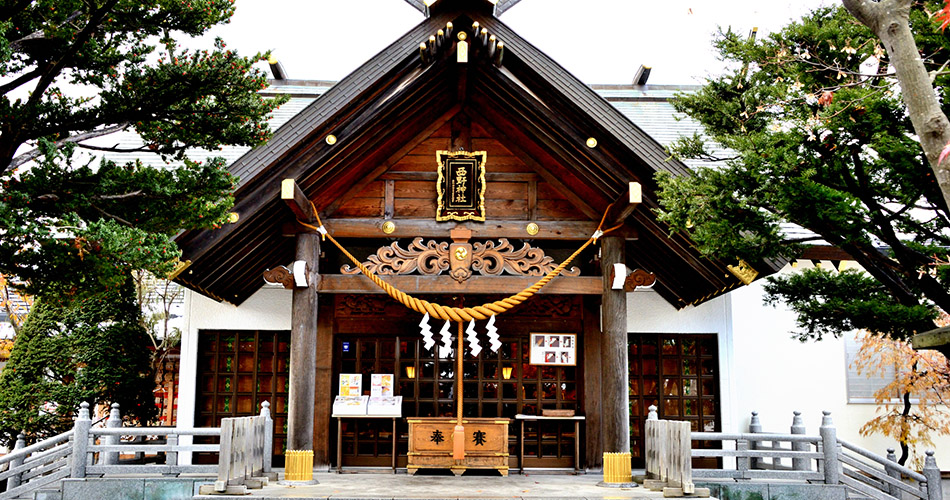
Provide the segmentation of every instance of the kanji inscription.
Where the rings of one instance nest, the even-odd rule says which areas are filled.
[[[478,446],[484,446],[487,437],[485,432],[481,430],[478,430],[473,433],[473,442]]]
[[[438,201],[436,216],[436,221],[445,221],[454,220],[459,221],[470,220],[485,221],[484,196],[486,187],[485,174],[486,152],[462,152],[437,151],[438,169],[438,179],[437,183]]]

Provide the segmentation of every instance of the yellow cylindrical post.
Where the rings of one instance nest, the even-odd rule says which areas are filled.
[[[606,452],[603,454],[604,474],[604,482],[609,484],[628,483],[632,483],[631,455],[629,452],[621,453],[612,453]]]
[[[287,450],[285,456],[285,480],[290,481],[311,481],[313,478],[313,450]]]

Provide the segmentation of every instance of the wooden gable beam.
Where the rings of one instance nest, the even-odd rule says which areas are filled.
[[[631,181],[628,184],[628,191],[620,196],[611,206],[606,219],[608,227],[624,222],[642,202],[642,188],[639,182]]]
[[[306,222],[316,222],[317,215],[312,204],[294,179],[287,178],[282,180],[281,189],[281,198],[299,220]]]
[[[472,238],[506,238],[517,239],[585,241],[596,231],[598,221],[538,221],[539,231],[536,235],[527,235],[526,230],[527,220],[497,220],[490,219],[483,222],[470,222],[450,223],[416,219],[396,219],[394,231],[388,234],[381,231],[384,220],[377,218],[329,218],[324,220],[327,231],[335,238],[412,238],[421,236],[427,238],[448,238],[451,230],[457,228],[465,228],[472,231]],[[637,240],[638,232],[627,224],[609,234],[629,240]],[[282,235],[292,236],[302,232],[313,232],[295,222],[282,224]]]

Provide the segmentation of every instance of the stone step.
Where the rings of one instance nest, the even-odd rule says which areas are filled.
[[[32,496],[32,500],[63,500],[63,497],[61,487],[55,488],[46,488],[35,491]]]

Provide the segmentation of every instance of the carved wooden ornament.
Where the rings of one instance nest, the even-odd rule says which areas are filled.
[[[454,243],[431,241],[424,242],[422,237],[414,238],[406,250],[401,248],[398,242],[380,248],[363,263],[372,272],[379,275],[404,275],[416,272],[423,275],[440,275],[444,271],[451,269],[450,274],[461,283],[475,272],[482,275],[497,276],[504,274],[527,276],[543,276],[556,268],[558,264],[541,249],[533,247],[526,242],[520,249],[515,249],[507,239],[502,238],[497,243],[490,241],[471,244],[458,242]],[[341,267],[341,274],[359,274],[359,269],[348,264]],[[562,271],[561,276],[580,276],[580,271],[576,266]]]
[[[294,280],[293,273],[285,266],[278,266],[274,268],[266,270],[263,274],[263,277],[266,282],[270,284],[281,284],[286,289],[294,289]]]
[[[744,260],[738,258],[738,264],[734,266],[732,265],[727,265],[727,269],[735,276],[746,285],[749,285],[759,274],[757,270],[756,270]]]
[[[656,282],[656,277],[653,273],[640,269],[633,270],[628,276],[626,273],[627,269],[624,264],[615,264],[611,270],[612,280],[612,288],[618,290],[622,289],[626,292],[631,292],[639,288],[651,288]]]
[[[485,174],[485,165],[487,158],[487,153],[483,151],[475,152],[452,152],[439,150],[436,154],[438,165],[438,177],[437,184],[438,202],[436,216],[436,221],[447,221],[451,220],[462,221],[468,220],[485,221],[484,195],[486,187]]]
[[[624,291],[631,292],[639,288],[652,288],[656,282],[656,278],[655,274],[649,272],[641,269],[636,269],[627,276],[624,282]]]

